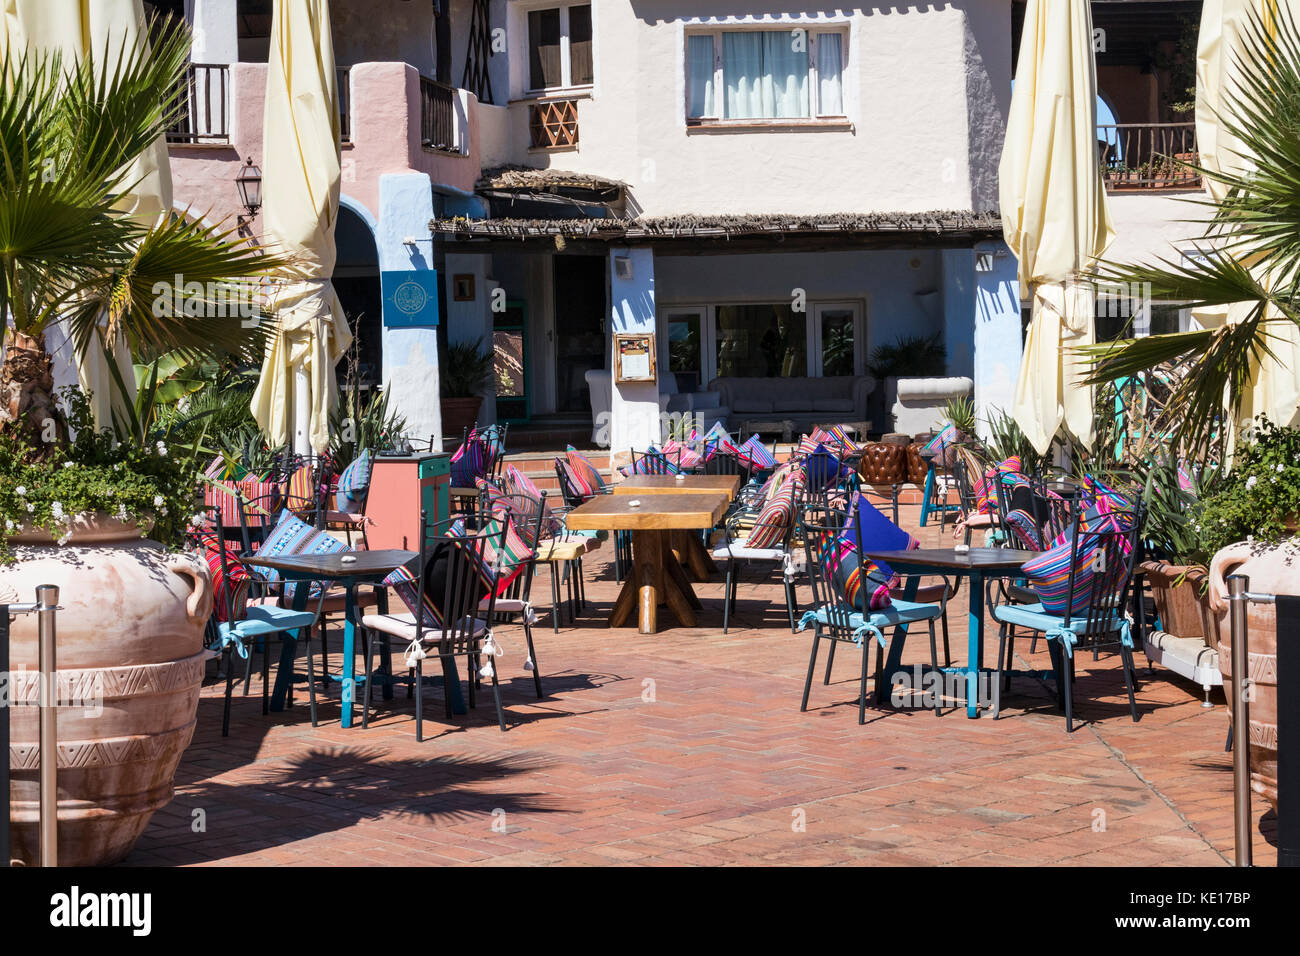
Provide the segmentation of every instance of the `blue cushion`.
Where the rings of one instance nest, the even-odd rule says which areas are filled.
[[[853,631],[868,625],[880,630],[902,624],[938,619],[942,615],[941,605],[909,602],[895,599],[890,607],[865,614],[859,611],[853,611],[848,616],[848,625]],[[819,624],[827,625],[831,617],[826,605],[804,613],[799,630],[814,621]]]
[[[1043,632],[1066,630],[1063,616],[1047,612],[1041,604],[1026,605],[1004,604],[993,608],[993,616],[996,621]],[[1068,629],[1075,634],[1084,630],[1086,623],[1085,618],[1075,617],[1071,621]],[[1125,621],[1116,614],[1107,628],[1108,632],[1121,630]]]
[[[349,513],[358,513],[362,502],[366,499],[371,472],[371,451],[365,448],[344,470],[337,481],[336,504],[337,510]]]
[[[920,547],[920,541],[902,529],[880,511],[860,492],[856,492],[842,536],[851,541],[857,542],[857,527],[861,527],[861,544],[868,554],[872,550],[886,550],[893,551],[912,550]],[[877,561],[876,565],[887,578],[893,578],[896,574],[888,565]]]
[[[244,639],[302,628],[309,628],[314,624],[316,617],[314,613],[264,605],[255,605],[247,609],[245,618],[237,622],[220,622],[218,632],[224,637],[231,633]]]

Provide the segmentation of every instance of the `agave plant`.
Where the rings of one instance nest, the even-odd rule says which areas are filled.
[[[183,23],[169,19],[150,25],[150,41],[122,47],[114,71],[98,66],[112,59],[107,48],[76,63],[65,63],[58,54],[7,53],[0,72],[0,220],[0,314],[9,318],[0,377],[0,429],[14,422],[33,439],[45,420],[64,421],[52,393],[51,362],[45,351],[44,334],[55,322],[64,322],[81,360],[92,350],[124,345],[147,362],[167,351],[182,356],[229,354],[259,355],[273,324],[266,319],[252,324],[230,314],[228,304],[239,300],[264,275],[287,264],[284,259],[236,239],[231,230],[169,215],[151,226],[140,224],[125,211],[137,185],[128,170],[174,120],[179,103],[174,94],[188,67],[189,35]]]
[[[1266,30],[1253,10],[1247,29],[1242,85],[1238,93],[1228,95],[1220,125],[1241,143],[1254,165],[1248,173],[1236,174],[1187,165],[1202,176],[1222,184],[1227,193],[1223,200],[1194,200],[1213,212],[1198,257],[1181,262],[1162,259],[1153,264],[1099,266],[1092,277],[1104,283],[1149,284],[1151,298],[1186,302],[1192,308],[1246,304],[1250,311],[1238,322],[1208,329],[1123,340],[1091,347],[1095,383],[1137,375],[1167,362],[1186,365],[1186,373],[1176,386],[1170,404],[1179,410],[1175,439],[1191,453],[1204,453],[1221,429],[1225,402],[1234,422],[1240,419],[1252,369],[1263,356],[1273,354],[1269,343],[1286,323],[1300,324],[1297,282],[1300,278],[1300,30],[1289,13],[1276,17],[1276,31]]]

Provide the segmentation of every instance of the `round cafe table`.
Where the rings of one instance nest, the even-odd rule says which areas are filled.
[[[1021,565],[1038,554],[1032,551],[995,548],[971,548],[964,553],[952,549],[918,549],[902,551],[863,549],[867,556],[884,563],[907,578],[903,596],[905,601],[915,601],[920,575],[935,574],[969,578],[968,652],[966,666],[940,669],[950,673],[962,673],[965,677],[968,719],[978,717],[978,679],[983,667],[984,633],[984,586],[987,579],[1022,576]],[[907,625],[899,625],[889,643],[884,675],[885,686],[892,686],[895,676],[902,671],[901,658],[907,633]]]

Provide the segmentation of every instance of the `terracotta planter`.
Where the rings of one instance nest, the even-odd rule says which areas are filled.
[[[441,412],[444,441],[449,449],[454,450],[454,446],[458,444],[464,432],[475,425],[482,400],[481,396],[446,398],[441,398]]]
[[[0,589],[12,599],[31,601],[37,584],[59,585],[61,610],[57,613],[58,695],[66,703],[58,708],[58,853],[61,866],[105,865],[122,859],[131,849],[154,812],[171,802],[175,768],[192,737],[204,667],[203,628],[212,608],[208,568],[197,557],[168,553],[157,543],[142,539],[137,527],[102,519],[80,518],[69,545],[57,548],[42,531],[25,533],[15,545],[16,564],[0,567]],[[34,616],[18,617],[11,626],[11,696],[15,702],[9,758],[12,775],[10,833],[14,857],[24,865],[36,862],[38,781],[38,707],[38,692],[37,623]]]
[[[1173,565],[1158,561],[1147,561],[1140,565],[1150,587],[1163,630],[1176,636],[1185,638],[1202,637],[1213,647],[1217,647],[1218,632],[1211,623],[1212,613],[1205,584],[1208,574],[1203,567]]]
[[[1255,684],[1255,695],[1250,704],[1250,762],[1253,789],[1265,797],[1276,810],[1277,804],[1277,644],[1276,612],[1274,605],[1247,603],[1248,650],[1248,675]],[[1282,545],[1235,544],[1217,552],[1211,562],[1209,599],[1220,633],[1219,667],[1224,676],[1226,692],[1231,705],[1231,640],[1226,578],[1234,574],[1248,575],[1250,590],[1263,593],[1300,594],[1300,545],[1290,542]]]

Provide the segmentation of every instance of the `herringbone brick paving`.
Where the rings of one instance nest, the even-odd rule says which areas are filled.
[[[552,633],[546,611],[535,632],[547,699],[536,701],[516,626],[498,629],[509,655],[498,660],[510,730],[497,730],[489,693],[468,716],[444,720],[440,688],[426,691],[426,741],[415,742],[412,703],[403,696],[379,704],[368,729],[338,727],[337,688],[312,729],[302,688],[292,711],[262,717],[257,677],[248,698],[236,698],[230,738],[220,737],[222,683],[209,683],[200,705],[198,730],[178,772],[175,801],[153,819],[127,864],[178,865],[588,864],[1225,865],[1232,857],[1231,761],[1223,749],[1227,718],[1220,694],[1212,711],[1201,709],[1199,689],[1162,669],[1149,676],[1140,652],[1139,724],[1131,723],[1116,658],[1079,657],[1077,696],[1081,724],[1068,736],[1048,687],[1027,676],[1015,679],[1000,719],[967,720],[962,711],[868,709],[867,725],[856,723],[857,650],[840,647],[830,687],[816,679],[806,714],[797,709],[811,641],[789,633],[777,577],[754,567],[745,574],[730,634],[721,634],[721,581],[699,585],[705,626],[646,635],[603,626],[616,591],[607,547],[588,558],[588,607],[576,625]],[[1274,864],[1274,815],[1255,801],[1256,864]],[[965,661],[965,591],[951,605],[953,658]],[[1017,646],[1024,668],[1049,667],[1043,644],[1033,656],[1024,639]],[[929,661],[925,639],[911,640],[904,663]],[[949,541],[935,525],[918,531],[927,546]],[[918,509],[907,506],[903,522],[915,529]],[[543,571],[535,593],[550,595]]]

